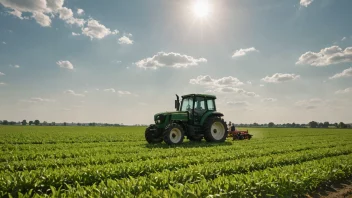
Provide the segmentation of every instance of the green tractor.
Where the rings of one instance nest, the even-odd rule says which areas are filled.
[[[145,135],[146,141],[150,144],[160,143],[163,141],[169,145],[181,144],[186,136],[191,141],[200,141],[204,138],[208,142],[224,142],[228,135],[228,130],[226,122],[222,118],[223,114],[216,111],[216,107],[215,102],[216,96],[204,94],[190,94],[182,96],[181,104],[178,95],[176,95],[175,105],[176,111],[174,112],[164,112],[155,114],[154,117],[155,124],[151,124],[145,131]]]

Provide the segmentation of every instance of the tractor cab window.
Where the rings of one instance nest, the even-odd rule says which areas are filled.
[[[214,101],[215,100],[209,100],[208,98],[207,103],[208,110],[215,110]]]
[[[181,109],[181,111],[192,111],[193,107],[193,98],[185,98],[184,100],[183,98]]]
[[[195,103],[195,109],[194,107],[195,112],[199,113],[201,115],[206,112],[205,99],[201,97],[197,97]]]

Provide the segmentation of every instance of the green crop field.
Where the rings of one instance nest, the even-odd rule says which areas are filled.
[[[148,145],[144,138],[144,127],[70,127],[0,126],[0,197],[31,197],[35,196],[72,197],[212,197],[283,197],[302,196],[334,183],[338,183],[351,178],[352,172],[352,130],[326,129],[286,129],[250,128],[249,132],[254,135],[252,140],[234,141],[230,138],[223,144],[206,143],[204,140],[200,143],[185,141],[182,145],[169,147],[165,143],[154,145]]]

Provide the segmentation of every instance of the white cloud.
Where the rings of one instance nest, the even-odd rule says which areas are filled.
[[[122,61],[118,60],[114,60],[111,62],[117,64],[122,63]]]
[[[236,50],[232,56],[233,57],[237,57],[244,56],[251,52],[259,52],[258,50],[253,47],[251,47],[249,48]]]
[[[352,93],[352,87],[348,88],[341,90],[336,91],[335,94],[339,94]]]
[[[23,102],[34,103],[38,103],[51,102],[55,102],[55,100],[51,99],[42,98],[38,97],[33,97],[28,100],[20,100]]]
[[[50,11],[55,12],[59,10],[61,7],[62,9],[63,3],[64,5],[64,0],[47,0],[47,6],[49,10],[50,8]]]
[[[130,95],[132,93],[128,91],[118,91],[119,94],[124,95]]]
[[[300,0],[300,4],[301,6],[308,7],[308,5],[309,5],[315,0]]]
[[[79,36],[81,34],[73,32],[72,31],[72,35],[75,36]]]
[[[75,24],[79,26],[83,26],[85,20],[81,19],[73,18],[73,13],[71,9],[64,7],[63,8],[64,0],[27,0],[23,1],[17,0],[0,0],[0,4],[10,9],[9,13],[21,19],[30,19],[27,17],[22,17],[22,13],[26,12],[27,13],[31,13],[31,17],[35,19],[37,23],[44,27],[50,27],[51,23],[50,15],[52,19],[57,15],[63,20],[69,24]]]
[[[298,101],[294,104],[297,106],[302,107],[306,109],[315,109],[319,107],[320,106],[325,103],[325,101],[319,98],[311,98],[313,99],[303,100]]]
[[[346,37],[344,37],[340,40],[342,41],[346,40]]]
[[[228,105],[238,107],[242,107],[249,106],[249,103],[246,101],[230,101],[226,103]]]
[[[325,48],[320,50],[320,52],[313,52],[309,51],[301,55],[296,63],[297,64],[306,64],[314,66],[326,66],[328,65],[341,63],[352,62],[352,47],[348,47],[343,50],[338,46],[330,46],[332,47]]]
[[[71,62],[69,61],[65,61],[59,60],[61,61],[56,62],[57,65],[62,68],[71,69],[71,70],[74,69],[74,68]]]
[[[65,20],[69,19],[69,18],[73,17],[73,13],[71,9],[64,7],[60,9],[59,8],[58,14],[59,12],[59,18]]]
[[[0,0],[0,4],[1,4],[5,7],[10,9],[9,13],[21,19],[25,19],[21,16],[23,12],[28,12],[32,14],[32,16],[31,17],[35,19],[39,24],[45,27],[49,27],[51,23],[51,20],[47,14],[58,11],[55,9],[58,7],[62,7],[63,3],[63,0],[58,1],[36,0],[28,0],[24,1],[16,0],[17,1],[11,0]]]
[[[17,17],[21,19],[25,19],[22,17],[22,12],[21,12],[17,10],[15,10],[8,12],[8,13]]]
[[[6,85],[6,83],[2,82],[0,82],[0,87],[2,85]]]
[[[113,88],[107,88],[109,89],[104,89],[105,92],[110,92],[115,93],[117,91]]]
[[[220,88],[211,89],[206,91],[206,92],[215,93],[215,92],[220,93],[236,93],[251,97],[259,97],[259,95],[253,92],[250,92],[246,91],[243,89],[232,87],[218,87]]]
[[[2,43],[6,45],[7,43],[3,41]]]
[[[206,85],[211,86],[239,86],[245,84],[238,79],[234,77],[230,76],[217,79],[213,79],[211,76],[207,75],[203,76],[204,75],[201,75],[194,79],[190,79],[190,84]]]
[[[264,81],[268,83],[277,83],[289,81],[299,79],[301,75],[291,74],[276,73],[274,74],[270,77],[271,76],[267,76],[264,78],[262,78],[262,81]]]
[[[51,21],[50,17],[40,12],[34,12],[32,16],[37,22],[38,23],[42,26],[45,27],[50,27],[51,23]]]
[[[264,98],[260,101],[265,102],[274,102],[278,100],[275,98]]]
[[[21,67],[18,65],[10,65],[10,67],[19,68]]]
[[[208,61],[204,58],[200,58],[198,59],[191,56],[185,55],[179,53],[169,52],[171,53],[162,52],[158,52],[157,54],[152,57],[147,58],[139,61],[135,63],[138,67],[148,69],[146,68],[152,69],[156,69],[159,67],[172,67],[176,68],[194,66],[199,65],[197,64]]]
[[[0,72],[0,76],[6,75],[4,73]]]
[[[119,38],[118,41],[119,44],[133,44],[133,40],[126,36],[123,36]]]
[[[71,17],[72,18],[68,18],[66,21],[65,19],[66,23],[67,23],[71,25],[76,25],[80,27],[83,27],[86,22],[84,19],[82,19]]]
[[[116,34],[119,32],[116,30],[112,32],[109,28],[107,28],[103,25],[99,23],[99,21],[93,19],[89,19],[87,23],[86,27],[82,28],[82,34],[83,34],[91,38],[91,40],[96,39],[101,39],[111,34]]]
[[[245,82],[250,85],[252,85],[252,82],[250,81]]]
[[[84,10],[79,8],[77,10],[77,14],[80,15],[84,15]]]
[[[344,70],[340,73],[338,73],[331,77],[328,78],[330,79],[334,79],[344,77],[352,77],[352,67],[349,68]]]
[[[84,97],[86,95],[76,93],[72,90],[66,90],[68,91],[64,91],[64,93],[69,94],[76,96]]]
[[[115,35],[119,33],[119,32],[116,28],[115,30],[110,33],[114,35]]]
[[[259,85],[260,87],[264,87],[264,85],[262,84]]]

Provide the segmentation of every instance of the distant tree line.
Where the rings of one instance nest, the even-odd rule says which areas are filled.
[[[325,123],[319,122],[319,123],[315,121],[312,121],[308,123],[308,124],[310,128],[327,128],[331,127],[344,129],[342,128],[352,128],[352,124],[346,124],[343,122],[335,123],[323,122]]]
[[[292,123],[276,124],[272,122],[261,124],[256,123],[246,124],[240,123],[242,124],[235,124],[235,126],[240,127],[253,127],[262,128],[260,127],[267,128],[308,128],[306,127],[313,128],[342,128],[340,129],[347,128],[352,128],[352,124],[346,124],[343,122],[337,123],[321,122],[312,121],[307,124]]]
[[[307,124],[290,123],[276,124],[272,123],[274,122],[271,122],[262,124],[254,123],[246,124],[240,123],[242,124],[235,124],[235,126],[240,127],[248,127],[265,128],[306,128],[307,126]]]
[[[45,126],[124,126],[124,124],[122,123],[117,124],[101,123],[94,123],[96,122],[88,123],[76,123],[70,122],[72,123],[62,122],[64,123],[48,122],[46,121],[40,122],[40,120],[36,120],[27,122],[27,120],[17,121],[19,122],[4,120],[0,120],[0,125],[21,125],[25,126],[26,125]]]
[[[256,123],[246,124],[240,123],[242,124],[234,124],[234,125],[238,127],[242,127],[273,128],[308,128],[306,127],[313,128],[338,128],[343,129],[348,128],[352,128],[352,124],[346,124],[343,122],[336,123],[322,122],[321,122],[312,121],[307,124],[292,123],[276,124],[272,122],[261,124]],[[98,123],[94,122],[88,123],[72,123],[74,122],[69,123],[65,122],[61,123],[49,122],[46,121],[40,122],[40,120],[36,120],[27,122],[27,120],[17,121],[19,122],[4,120],[0,121],[0,125],[24,125],[47,126],[105,126],[109,127],[126,126],[122,123],[115,124],[103,123]],[[149,125],[138,124],[132,125],[134,126],[147,126]],[[232,124],[230,121],[229,124]]]

